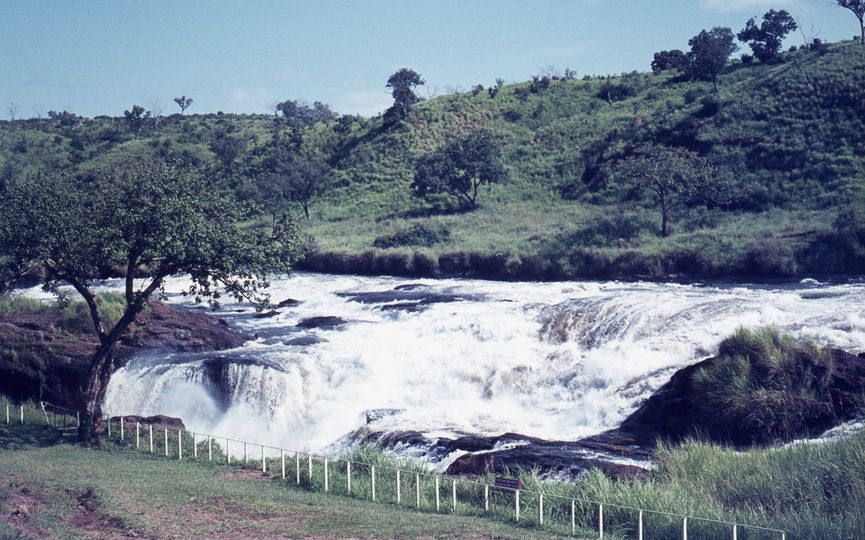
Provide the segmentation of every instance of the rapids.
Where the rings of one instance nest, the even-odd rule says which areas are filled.
[[[774,325],[787,332],[857,353],[865,349],[865,282],[820,283],[808,278],[799,283],[764,285],[597,282],[511,283],[469,280],[403,279],[298,273],[289,279],[275,280],[270,290],[274,304],[292,298],[270,318],[256,318],[248,305],[227,304],[214,315],[225,318],[232,329],[257,337],[239,349],[202,354],[135,357],[113,375],[104,403],[107,413],[180,416],[190,430],[301,451],[340,451],[347,434],[368,425],[378,431],[415,430],[428,436],[491,435],[513,432],[546,439],[573,440],[615,427],[678,369],[712,355],[717,343],[740,326]],[[170,304],[179,309],[203,309],[177,293],[186,281],[172,277],[166,287]]]

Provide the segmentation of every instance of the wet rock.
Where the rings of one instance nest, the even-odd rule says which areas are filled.
[[[279,314],[279,312],[275,310],[271,310],[271,311],[256,313],[254,316],[254,318],[262,319],[267,318],[271,318]]]
[[[576,441],[550,441],[514,433],[491,437],[472,435],[465,435],[455,439],[441,438],[433,440],[415,431],[377,433],[366,430],[357,432],[356,442],[372,443],[386,450],[399,450],[414,449],[416,454],[422,454],[435,463],[443,461],[455,453],[465,452],[454,460],[446,469],[446,475],[482,475],[490,473],[500,474],[517,469],[531,470],[538,469],[542,475],[560,478],[577,478],[594,467],[611,477],[628,480],[643,477],[651,463],[653,448],[638,445],[633,438],[621,433],[611,436],[605,434]]]
[[[304,319],[297,323],[297,327],[309,329],[314,329],[318,328],[323,329],[332,329],[347,324],[347,321],[337,316],[317,316]]]
[[[157,415],[145,417],[136,415],[123,415],[124,428],[127,430],[134,430],[135,424],[145,425],[150,426],[151,425],[155,428],[187,431],[184,422],[179,418],[162,415]],[[120,416],[113,416],[111,419],[115,426],[119,424]]]
[[[302,302],[298,300],[289,298],[278,303],[277,306],[281,308],[291,307],[295,307],[301,304]]]
[[[366,423],[369,424],[375,421],[385,417],[394,416],[405,412],[405,409],[393,409],[385,408],[383,409],[373,409],[367,410],[365,414],[366,418]]]
[[[92,332],[78,333],[59,332],[53,329],[54,320],[49,316],[41,314],[9,315],[0,317],[0,332],[7,352],[0,352],[0,392],[17,400],[33,399],[50,402],[54,405],[77,408],[77,395],[75,389],[80,387],[91,357],[98,345],[98,340]],[[247,341],[248,337],[230,330],[225,322],[205,313],[179,311],[158,300],[149,300],[148,310],[136,316],[136,324],[125,333],[115,349],[115,366],[120,367],[131,357],[142,352],[158,354],[177,352],[199,352],[237,348]]]
[[[465,300],[479,300],[479,296],[438,291],[428,286],[420,284],[404,284],[387,291],[361,292],[353,292],[339,293],[338,296],[348,298],[352,301],[370,305],[379,304],[382,310],[395,310],[418,311],[426,308],[433,304],[458,302]]]

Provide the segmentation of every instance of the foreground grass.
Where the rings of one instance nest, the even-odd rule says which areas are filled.
[[[134,535],[157,538],[175,537],[238,538],[514,538],[555,538],[536,530],[527,530],[478,518],[420,513],[407,509],[307,491],[248,470],[220,465],[205,466],[196,462],[169,460],[144,454],[134,455],[109,443],[102,449],[80,447],[58,438],[54,431],[32,426],[0,425],[0,497],[3,518],[0,522],[0,538],[37,537],[70,538],[92,538],[98,530],[100,537]]]

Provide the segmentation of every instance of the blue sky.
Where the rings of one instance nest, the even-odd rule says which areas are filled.
[[[786,9],[825,42],[851,38],[860,31],[854,15],[823,0],[445,0],[423,2],[411,0],[137,0],[3,0],[0,27],[0,116],[8,118],[8,105],[15,104],[18,118],[30,118],[51,110],[67,110],[83,116],[120,116],[135,103],[148,109],[160,102],[166,115],[180,110],[172,99],[184,95],[194,100],[187,113],[267,113],[274,102],[295,99],[325,102],[338,112],[371,116],[387,108],[392,101],[384,89],[388,76],[403,66],[416,70],[427,82],[425,92],[441,94],[481,84],[488,87],[499,77],[509,83],[527,80],[549,67],[596,75],[648,70],[654,52],[666,49],[688,49],[687,40],[703,29],[725,25],[738,32],[751,16],[761,16],[769,8]],[[787,45],[802,43],[802,35],[789,35]]]

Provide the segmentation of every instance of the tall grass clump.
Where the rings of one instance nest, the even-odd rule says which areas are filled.
[[[86,333],[93,330],[93,322],[87,305],[82,301],[72,301],[61,307],[57,324],[58,328],[71,333]],[[121,293],[107,292],[96,295],[96,302],[103,317],[103,321],[108,328],[113,327],[121,318],[126,306],[126,299]]]
[[[756,330],[741,328],[721,343],[715,360],[696,373],[693,381],[695,394],[702,397],[696,404],[706,422],[705,429],[716,436],[739,445],[791,440],[795,438],[817,435],[811,432],[813,426],[825,426],[831,422],[834,413],[828,391],[833,369],[832,353],[809,341],[797,341],[791,336],[783,334],[776,328],[769,327]]]
[[[34,298],[23,296],[0,296],[0,316],[4,315],[25,314],[46,314],[50,312],[52,308],[50,304],[42,302]]]

